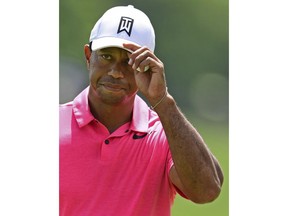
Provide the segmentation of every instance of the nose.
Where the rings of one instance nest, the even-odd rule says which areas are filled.
[[[108,75],[109,75],[116,79],[119,78],[124,78],[124,75],[122,71],[123,68],[122,68],[120,63],[115,63],[114,65],[113,63],[113,67],[112,65],[109,72],[108,71]]]

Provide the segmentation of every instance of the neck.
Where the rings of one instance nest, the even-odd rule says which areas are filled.
[[[111,134],[113,132],[122,125],[130,121],[131,121],[132,117],[134,100],[130,102],[123,105],[124,104],[116,105],[112,105],[103,103],[99,103],[91,100],[89,100],[90,112],[91,110],[92,115],[104,125],[105,125]]]

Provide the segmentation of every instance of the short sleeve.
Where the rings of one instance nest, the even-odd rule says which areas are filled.
[[[184,198],[187,199],[188,199],[183,192],[174,185],[170,180],[169,175],[170,171],[174,164],[170,149],[169,149],[167,157],[167,170],[169,181],[172,188],[173,186],[173,190],[175,191]]]

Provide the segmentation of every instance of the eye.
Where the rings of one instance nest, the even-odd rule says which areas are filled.
[[[103,59],[107,60],[111,60],[112,58],[112,56],[108,54],[102,54],[100,55]]]

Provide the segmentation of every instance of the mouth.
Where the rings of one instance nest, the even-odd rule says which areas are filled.
[[[108,83],[104,82],[106,83],[101,83],[100,86],[101,86],[107,90],[107,91],[114,92],[119,92],[125,89],[120,85],[118,84]]]

